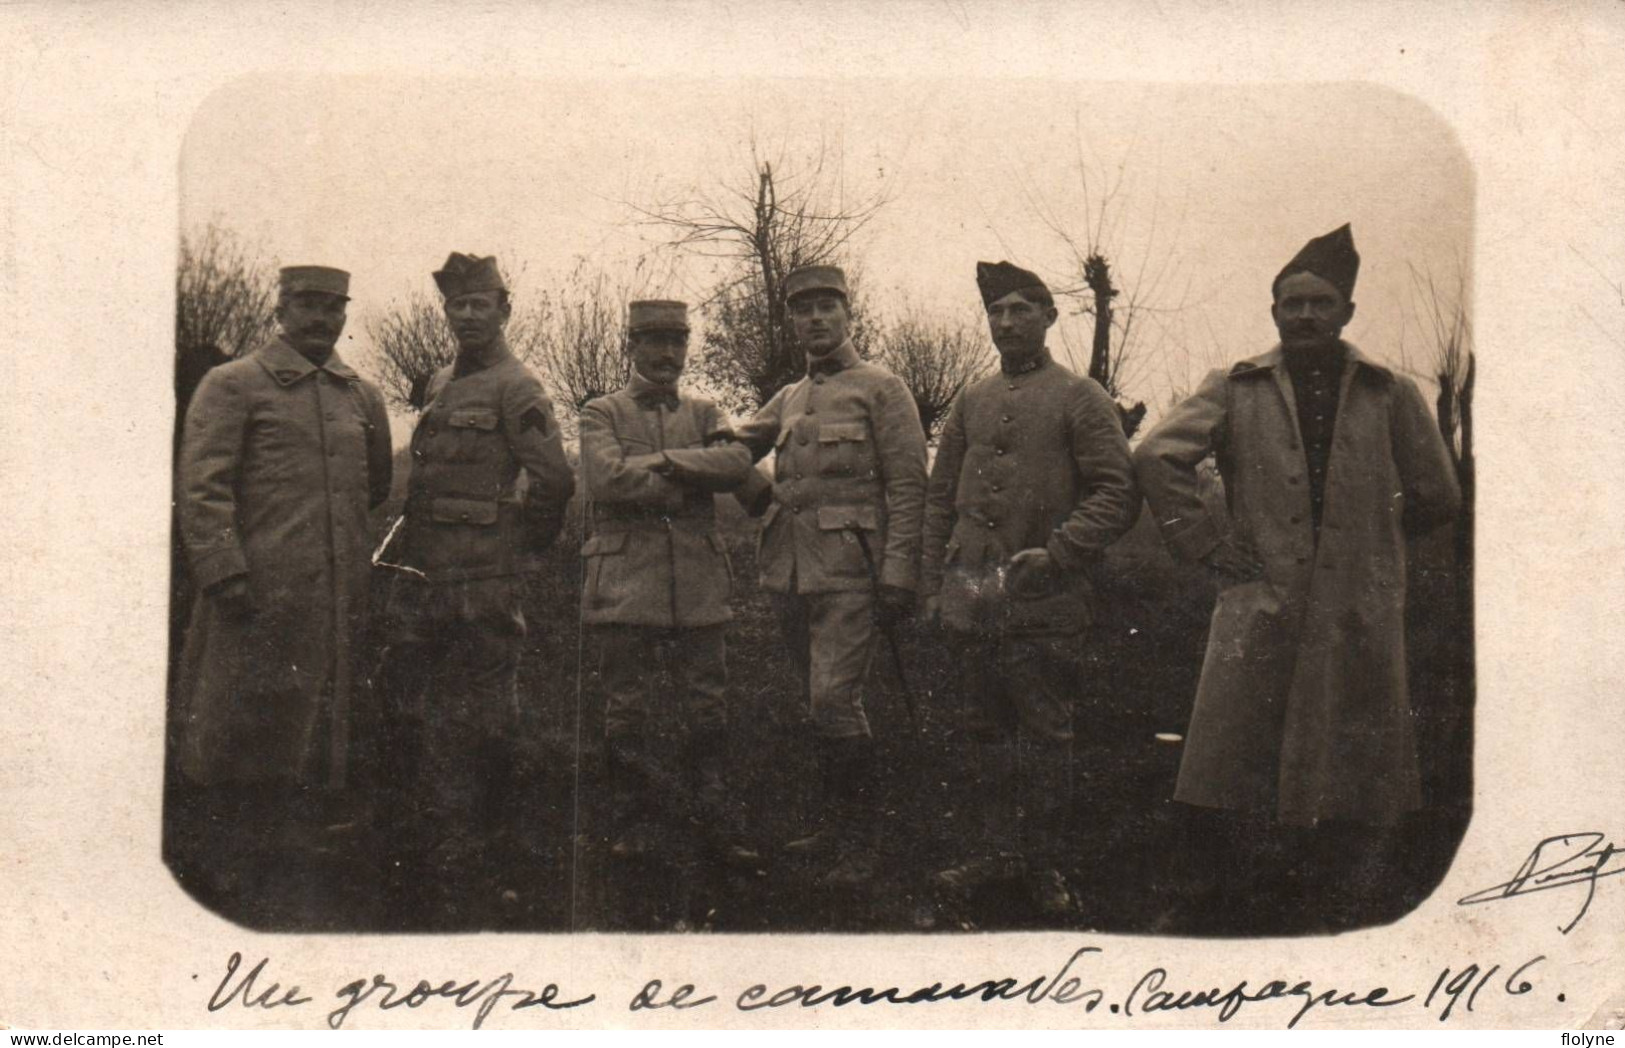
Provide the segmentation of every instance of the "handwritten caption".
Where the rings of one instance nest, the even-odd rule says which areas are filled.
[[[1148,969],[1134,981],[1108,989],[1087,973],[1105,952],[1101,947],[1080,946],[1056,968],[1028,977],[1008,976],[904,986],[808,983],[760,984],[709,993],[695,983],[652,979],[619,1000],[592,992],[567,991],[551,981],[532,989],[509,972],[490,978],[403,981],[379,973],[345,982],[321,1004],[299,985],[277,981],[267,956],[250,965],[235,951],[207,1003],[207,1010],[326,1008],[325,1023],[338,1030],[361,1008],[416,1010],[431,1005],[467,1010],[472,1028],[479,1030],[496,1011],[546,1013],[597,1006],[644,1012],[723,1008],[747,1014],[795,1009],[934,1005],[955,1001],[989,1005],[1077,1007],[1090,1014],[1100,1010],[1125,1022],[1146,1022],[1169,1013],[1200,1012],[1224,1024],[1246,1009],[1270,1008],[1292,1029],[1312,1014],[1363,1009],[1408,1009],[1424,1011],[1442,1023],[1498,997],[1517,998],[1532,994],[1542,954],[1512,965],[1471,963],[1420,974],[1409,990],[1380,986],[1352,988],[1296,976],[1227,980],[1218,985],[1190,983],[1161,965]]]

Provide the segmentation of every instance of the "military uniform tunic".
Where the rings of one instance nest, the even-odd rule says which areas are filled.
[[[724,624],[730,617],[731,568],[716,522],[715,493],[738,487],[752,469],[749,450],[726,439],[727,422],[712,402],[656,385],[635,373],[626,388],[583,406],[580,426],[583,479],[591,502],[592,532],[582,547],[586,568],[582,618],[598,631],[602,649],[601,677],[606,693],[606,729],[612,736],[633,731],[644,717],[648,689],[658,665],[656,646],[668,647],[695,730],[720,729],[726,722]]]
[[[1046,351],[1028,362],[976,382],[956,399],[940,441],[929,487],[922,589],[940,596],[943,621],[964,653],[968,719],[978,735],[1004,734],[1019,725],[1029,737],[1056,742],[1071,740],[1081,634],[1094,617],[1089,569],[1138,517],[1140,499],[1116,406],[1097,383],[1054,362]],[[1006,585],[1011,557],[1027,549],[1047,550],[1055,570],[1045,589],[1031,594],[1013,594]]]
[[[543,519],[554,533],[575,486],[550,403],[537,378],[500,341],[477,355],[465,355],[435,375],[411,442],[412,468],[405,511],[401,563],[421,576],[400,575],[393,583],[383,674],[393,716],[415,726],[423,742],[427,775],[442,809],[468,809],[480,787],[481,756],[510,743],[517,722],[516,671],[526,627],[521,603],[527,520]],[[528,474],[529,486],[523,503],[516,487],[521,470]]]
[[[913,399],[904,382],[882,367],[861,361],[850,341],[810,364],[807,376],[779,391],[736,435],[759,456],[775,451],[773,501],[763,519],[759,559],[762,587],[786,597],[780,603],[792,655],[807,677],[814,723],[821,736],[837,738],[870,734],[860,695],[873,644],[873,590],[876,582],[912,591],[916,588],[926,469],[926,445]],[[866,542],[873,565],[862,550]]]
[[[279,337],[248,356],[210,370],[190,403],[182,439],[176,486],[182,535],[200,591],[230,578],[245,576],[255,611],[246,621],[224,613],[209,594],[199,593],[183,651],[177,692],[184,709],[183,766],[190,779],[203,784],[281,780],[307,785],[344,785],[350,773],[353,700],[368,614],[370,537],[368,510],[385,499],[391,484],[390,435],[382,397],[335,354],[317,366]]]

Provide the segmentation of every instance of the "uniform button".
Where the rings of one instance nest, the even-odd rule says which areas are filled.
[[[805,409],[805,414],[810,415],[814,413],[814,408],[810,403]]]
[[[993,529],[997,527],[997,521],[990,519],[986,522],[989,529]]]
[[[1007,386],[1008,389],[1013,391],[1017,389],[1016,383],[1009,383]]]
[[[794,480],[795,479],[799,481],[804,479],[804,475],[798,471],[794,476]]]
[[[1007,414],[1001,417],[1001,421],[1005,423],[1010,423],[1013,417]]]
[[[798,514],[802,511],[800,506],[792,506],[791,509],[793,514]]]
[[[1295,515],[1290,517],[1290,523],[1294,524],[1298,524],[1302,522],[1301,516]]]
[[[1300,478],[1296,476],[1292,476],[1287,479],[1288,484],[1294,486],[1298,485],[1300,482]]]
[[[808,439],[805,435],[798,438],[798,443],[804,446],[808,444]]]
[[[1002,491],[1002,485],[995,483],[990,486],[990,490],[996,493]]]
[[[425,452],[420,449],[415,449],[413,452],[413,457],[421,461],[426,458]]]
[[[1296,562],[1301,565],[1307,563],[1307,557],[1300,556],[1296,558]]]
[[[820,385],[824,384],[825,380],[823,376],[819,376],[814,379],[815,384]]]
[[[995,456],[1003,456],[1006,452],[1005,448],[1000,447],[995,449]]]

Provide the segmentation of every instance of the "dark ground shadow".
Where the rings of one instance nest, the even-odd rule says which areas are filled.
[[[388,867],[390,819],[360,799],[347,830],[285,845],[170,776],[165,815],[164,857],[183,887],[220,915],[254,928],[289,932],[502,930],[563,931],[890,932],[1076,928],[1110,932],[1249,936],[1315,934],[1393,922],[1425,899],[1447,871],[1471,813],[1471,637],[1456,615],[1449,529],[1413,548],[1410,597],[1412,688],[1428,804],[1398,828],[1392,862],[1359,875],[1374,880],[1358,912],[1328,913],[1313,885],[1289,893],[1268,882],[1231,886],[1222,905],[1193,910],[1189,901],[1214,889],[1184,808],[1171,801],[1181,745],[1157,736],[1183,735],[1194,695],[1213,595],[1206,578],[1170,559],[1146,519],[1112,551],[1101,624],[1090,638],[1077,710],[1076,791],[1066,875],[1078,898],[1077,911],[1063,921],[1039,919],[1023,892],[994,885],[962,899],[945,900],[928,888],[928,874],[958,861],[974,792],[958,727],[955,660],[937,636],[910,628],[903,653],[920,704],[918,732],[912,733],[891,662],[877,657],[867,698],[882,770],[879,873],[861,892],[820,889],[820,867],[790,859],[778,847],[807,823],[815,773],[811,738],[764,594],[755,587],[751,522],[730,514],[727,526],[738,581],[728,641],[735,757],[732,788],[763,859],[749,868],[728,867],[705,854],[692,827],[667,822],[664,850],[632,861],[612,857],[592,643],[582,645],[579,690],[576,538],[567,532],[529,600],[530,639],[519,681],[523,713],[518,772],[504,814],[511,838],[446,876],[402,883]],[[663,723],[676,753],[683,726],[670,714]]]

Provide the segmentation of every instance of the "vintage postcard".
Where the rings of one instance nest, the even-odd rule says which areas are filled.
[[[1609,458],[1625,366],[1625,265],[1617,8],[1178,5],[829,4],[355,8],[126,5],[12,12],[6,93],[9,571],[7,966],[0,1022],[15,1028],[1576,1028],[1625,1025],[1620,664],[1611,627],[1621,585]]]

